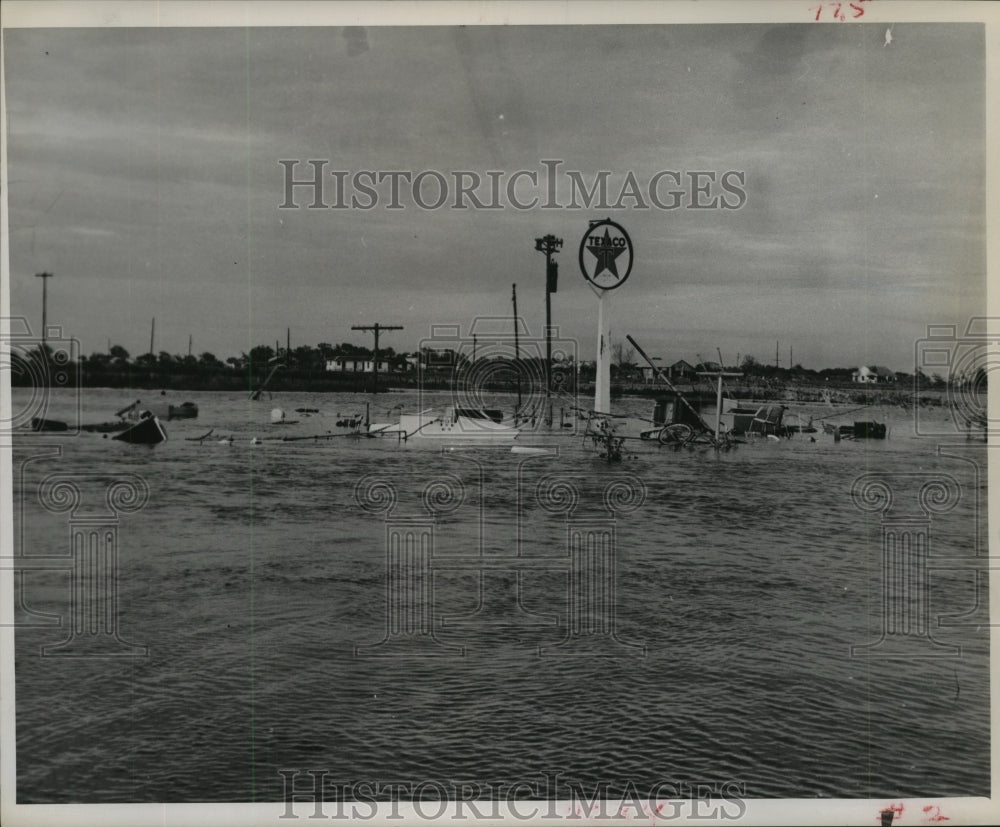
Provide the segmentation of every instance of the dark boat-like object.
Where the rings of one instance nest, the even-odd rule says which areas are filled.
[[[155,445],[167,440],[167,434],[156,415],[148,414],[126,430],[112,437],[112,439],[133,444]]]
[[[885,424],[872,421],[859,421],[849,425],[840,425],[835,435],[835,439],[885,439],[887,434],[887,428]]]
[[[37,417],[33,417],[31,421],[31,430],[38,432],[44,431],[49,432],[64,432],[69,430],[68,423],[61,421]]]
[[[113,433],[123,431],[130,427],[130,422],[126,420],[118,420],[99,423],[86,424],[80,426],[80,431],[95,433]]]
[[[168,420],[178,419],[197,418],[198,414],[198,405],[189,401],[178,406],[168,405]]]

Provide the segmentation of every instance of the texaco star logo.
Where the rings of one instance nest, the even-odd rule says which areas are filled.
[[[631,240],[622,226],[609,219],[593,222],[581,241],[579,253],[580,267],[585,279],[598,288],[608,290],[616,288],[623,284],[631,272],[633,259],[633,250]]]

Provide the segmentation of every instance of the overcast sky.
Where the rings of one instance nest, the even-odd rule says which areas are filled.
[[[630,279],[611,296],[613,337],[631,334],[664,360],[750,353],[773,364],[776,339],[786,366],[791,345],[796,362],[812,368],[877,363],[911,371],[914,344],[932,323],[960,323],[985,311],[984,30],[980,24],[895,24],[887,46],[885,25],[823,25],[209,29],[26,29],[5,31],[12,312],[41,324],[41,270],[49,270],[49,321],[80,340],[86,354],[119,343],[135,355],[148,350],[151,317],[156,316],[156,350],[212,352],[223,358],[284,337],[290,325],[293,345],[348,341],[371,346],[371,336],[350,331],[350,325],[378,322],[406,327],[381,339],[398,350],[413,350],[435,323],[468,326],[475,316],[509,316],[511,283],[518,284],[519,309],[536,335],[544,319],[544,263],[533,238],[550,232],[565,240],[553,321],[593,359],[597,303],[580,274],[576,253],[589,219],[611,217],[627,228],[636,248]],[[643,187],[658,171],[741,171],[746,199],[740,209],[639,209],[632,198],[619,209],[421,210],[404,197],[404,208],[285,210],[282,159],[328,159],[327,170],[500,171],[534,170],[545,184],[544,159],[558,159],[588,180],[607,169],[613,200],[630,171]]]

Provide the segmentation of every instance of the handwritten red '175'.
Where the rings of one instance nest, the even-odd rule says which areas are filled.
[[[849,19],[856,20],[864,15],[863,3],[870,2],[870,0],[855,0],[855,2],[844,3],[840,2],[827,2],[815,7],[810,7],[810,11],[815,10],[814,20],[818,22],[823,18],[838,20],[842,22]]]

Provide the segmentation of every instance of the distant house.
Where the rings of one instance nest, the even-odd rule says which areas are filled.
[[[346,357],[338,357],[326,362],[326,369],[328,372],[363,373],[374,373],[374,360],[364,358]],[[379,361],[378,366],[378,372],[386,374],[389,370],[389,366],[387,362]]]
[[[852,382],[870,384],[873,383],[887,383],[897,381],[896,373],[883,366],[873,365],[871,366],[861,366],[852,373]]]
[[[670,379],[690,379],[695,377],[696,373],[695,368],[684,360],[682,359],[669,366],[667,372]]]
[[[643,380],[648,384],[652,383],[657,375],[657,371],[661,372],[672,380],[690,380],[696,378],[696,369],[691,365],[682,359],[675,362],[668,366],[658,366],[655,368],[649,365],[639,367]]]

